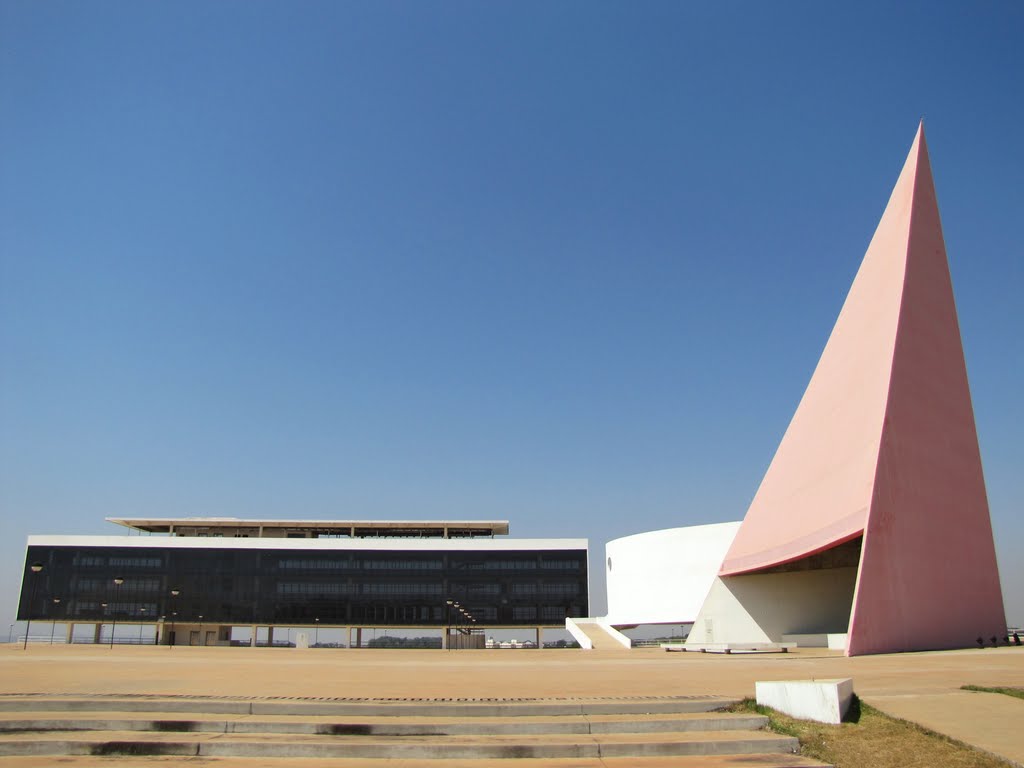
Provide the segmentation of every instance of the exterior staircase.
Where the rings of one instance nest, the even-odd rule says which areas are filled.
[[[127,766],[134,759],[164,756],[205,758],[214,766],[220,758],[231,758],[230,765],[297,766],[322,758],[332,766],[383,764],[383,760],[401,760],[404,767],[461,765],[516,759],[522,768],[545,765],[551,759],[568,768],[626,765],[640,757],[644,766],[802,768],[823,764],[796,756],[797,739],[763,731],[766,717],[717,711],[732,701],[710,697],[489,700],[415,699],[391,700],[269,698],[249,700],[210,698],[127,696],[38,696],[0,696],[0,755],[5,765],[38,765],[40,757],[60,758],[60,765],[88,765],[98,757]]]

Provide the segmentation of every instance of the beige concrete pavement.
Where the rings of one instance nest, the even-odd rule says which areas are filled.
[[[956,692],[963,684],[1024,686],[1024,648],[1009,648],[885,655],[847,658],[834,652],[809,649],[783,654],[729,655],[667,653],[658,649],[637,649],[628,653],[568,650],[467,650],[273,649],[74,645],[30,646],[25,652],[18,646],[0,645],[0,693],[47,693],[319,697],[356,698],[541,698],[707,694],[753,696],[755,680],[770,680],[853,677],[858,695]]]
[[[713,694],[738,697],[752,696],[757,680],[853,677],[855,690],[868,704],[1017,762],[1024,762],[1024,729],[1018,726],[1024,701],[960,692],[962,684],[1024,687],[1024,647],[850,657],[823,650],[802,649],[786,654],[723,655],[667,653],[658,649],[637,649],[629,653],[568,650],[441,651],[429,650],[274,649],[64,645],[19,647],[0,645],[0,693],[197,695],[251,698],[265,697],[537,699],[575,697],[589,698]]]

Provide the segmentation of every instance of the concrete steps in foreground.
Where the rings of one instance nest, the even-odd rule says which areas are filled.
[[[156,719],[133,713],[93,713],[73,718],[47,718],[38,715],[34,717],[0,715],[0,733],[100,731],[136,731],[166,733],[287,734],[334,736],[445,736],[648,733],[669,733],[712,730],[757,730],[764,727],[767,718],[757,715],[710,713],[651,715],[611,715],[507,718],[485,717],[468,718],[364,717],[341,722],[336,718],[297,716],[281,716],[271,719],[264,716],[198,716],[193,719]]]
[[[132,696],[10,696],[0,696],[0,712],[116,712],[193,713],[234,715],[277,715],[387,717],[401,716],[446,717],[499,717],[682,713],[714,712],[735,703],[735,699],[701,695],[666,697],[622,697],[555,699],[394,699],[388,700],[275,698],[251,699]]]
[[[3,697],[0,701],[0,754],[5,760],[33,756],[86,756],[119,762],[133,758],[186,757],[211,760],[241,760],[240,765],[263,766],[266,761],[301,762],[316,760],[372,762],[387,760],[450,766],[453,761],[483,761],[526,760],[575,768],[619,758],[645,759],[719,756],[724,761],[692,765],[789,767],[822,765],[796,756],[797,740],[764,731],[765,717],[712,711],[730,702],[713,697],[682,697],[659,699],[552,699],[506,702],[490,700],[472,701],[236,700],[130,697]]]
[[[511,759],[468,760],[450,759],[440,762],[436,760],[410,760],[388,761],[387,768],[437,768],[440,764],[447,768],[823,768],[821,763],[794,755],[781,755],[761,754],[738,756],[712,756],[573,758],[521,760]],[[360,758],[307,758],[298,760],[287,758],[194,757],[186,758],[189,766],[204,768],[295,768],[300,764],[304,768],[357,768],[372,767],[376,764]],[[58,760],[61,768],[95,768],[100,765],[115,768],[151,768],[168,765],[181,766],[182,757],[145,756],[137,758],[123,757],[62,756]],[[41,762],[39,756],[0,757],[2,768],[40,768]]]

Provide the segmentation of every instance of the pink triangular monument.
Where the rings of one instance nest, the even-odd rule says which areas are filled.
[[[815,372],[724,561],[717,604],[714,588],[703,610],[709,628],[714,615],[721,641],[756,626],[755,639],[779,641],[785,632],[845,632],[847,654],[963,647],[1006,633],[1006,625],[981,461],[950,276],[922,124]],[[848,605],[848,625],[839,628],[834,605],[825,606],[827,595]],[[740,622],[723,607],[725,599],[741,606],[746,617]],[[810,595],[805,616],[796,603],[804,590]],[[757,602],[776,602],[770,619],[768,610]]]

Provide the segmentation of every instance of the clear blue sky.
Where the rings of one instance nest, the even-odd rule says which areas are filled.
[[[780,3],[0,2],[0,584],[0,619],[11,620],[27,534],[116,533],[103,517],[201,515],[271,517],[508,518],[515,536],[588,536],[595,557],[594,608],[604,608],[601,552],[607,539],[656,528],[741,519],[802,393],[924,115],[965,343],[1009,619],[1024,624],[1021,424],[1024,167],[1024,6],[1020,3]]]

